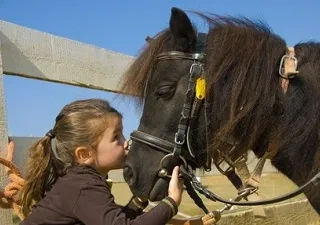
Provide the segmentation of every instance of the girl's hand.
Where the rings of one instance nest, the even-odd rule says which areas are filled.
[[[179,206],[181,202],[182,198],[183,186],[183,179],[179,179],[179,166],[176,166],[173,171],[172,173],[172,177],[169,184],[168,192],[168,196],[170,197],[176,202],[177,206]]]

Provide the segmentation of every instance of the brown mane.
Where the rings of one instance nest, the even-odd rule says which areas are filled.
[[[154,65],[158,54],[163,51],[164,44],[170,36],[170,29],[165,29],[159,33],[153,38],[149,40],[149,41],[146,45],[142,47],[141,52],[133,63],[124,74],[121,81],[120,92],[132,95],[136,97],[142,102],[144,96],[144,92],[149,76]]]
[[[247,147],[244,151],[249,148],[257,148],[257,143],[261,143],[261,137],[263,133],[270,132],[273,128],[273,124],[278,124],[278,97],[281,93],[278,84],[278,66],[281,58],[286,52],[286,42],[273,33],[265,24],[260,21],[254,22],[244,18],[236,18],[216,16],[210,17],[199,14],[210,24],[210,29],[208,35],[206,52],[207,56],[206,71],[206,78],[208,85],[208,101],[212,103],[211,112],[212,123],[211,128],[214,132],[212,143],[212,151],[215,152],[220,148],[221,141],[225,141],[226,137],[233,137],[238,142]],[[264,148],[264,151],[266,146],[258,146]]]

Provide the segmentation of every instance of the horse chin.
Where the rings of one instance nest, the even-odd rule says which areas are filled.
[[[168,193],[168,185],[169,185],[168,181],[162,178],[161,178],[157,180],[151,191],[149,195],[149,200],[152,201],[159,201],[166,197]]]

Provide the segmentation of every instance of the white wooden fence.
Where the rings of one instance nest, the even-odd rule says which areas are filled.
[[[24,27],[3,21],[0,21],[0,120],[0,153],[3,157],[7,148],[7,131],[6,108],[4,92],[3,74],[12,75],[55,82],[101,90],[116,92],[119,80],[124,71],[134,58],[130,56],[89,45]],[[288,207],[288,204],[283,207],[278,205],[277,207],[268,207],[274,215],[279,210],[285,211],[281,214],[291,218],[301,218],[301,214],[299,214],[299,207]],[[12,225],[12,210],[5,210],[0,208],[0,225]],[[308,222],[316,221],[317,216],[312,211],[308,203],[306,205],[308,218],[302,220]],[[0,186],[4,187],[8,182],[4,169],[1,165],[0,168]],[[238,216],[230,216],[229,224],[237,224],[233,218]],[[274,219],[267,224],[276,224]],[[289,221],[293,224],[297,224],[294,219]],[[299,206],[305,203],[301,202]]]

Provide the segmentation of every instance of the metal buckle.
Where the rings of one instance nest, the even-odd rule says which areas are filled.
[[[196,60],[201,61],[205,58],[205,54],[201,53],[194,53],[193,55],[193,59]]]
[[[229,156],[225,155],[223,155],[221,159],[222,160],[220,160],[216,163],[215,164],[216,168],[218,169],[221,174],[226,175],[228,174],[226,173],[233,169],[235,168],[235,166],[240,160],[245,159],[244,155],[239,156],[236,160],[233,161]],[[221,168],[221,166],[220,165],[224,162],[226,162],[228,166],[225,170]]]
[[[175,143],[179,145],[183,145],[185,141],[185,136],[183,133],[182,136],[178,134],[180,133],[176,132],[175,137]],[[178,140],[181,139],[183,140]]]
[[[283,73],[284,66],[283,68],[283,66],[285,59],[293,60],[294,61],[295,69],[295,70],[297,69],[298,61],[296,57],[288,55],[284,55],[281,59],[279,67],[279,74],[282,78],[287,79],[291,79],[295,77],[297,75],[295,74],[290,74],[288,75]]]
[[[189,72],[191,75],[193,74],[194,70],[198,69],[200,71],[198,71],[200,75],[203,71],[203,64],[201,62],[195,61],[191,66]]]

